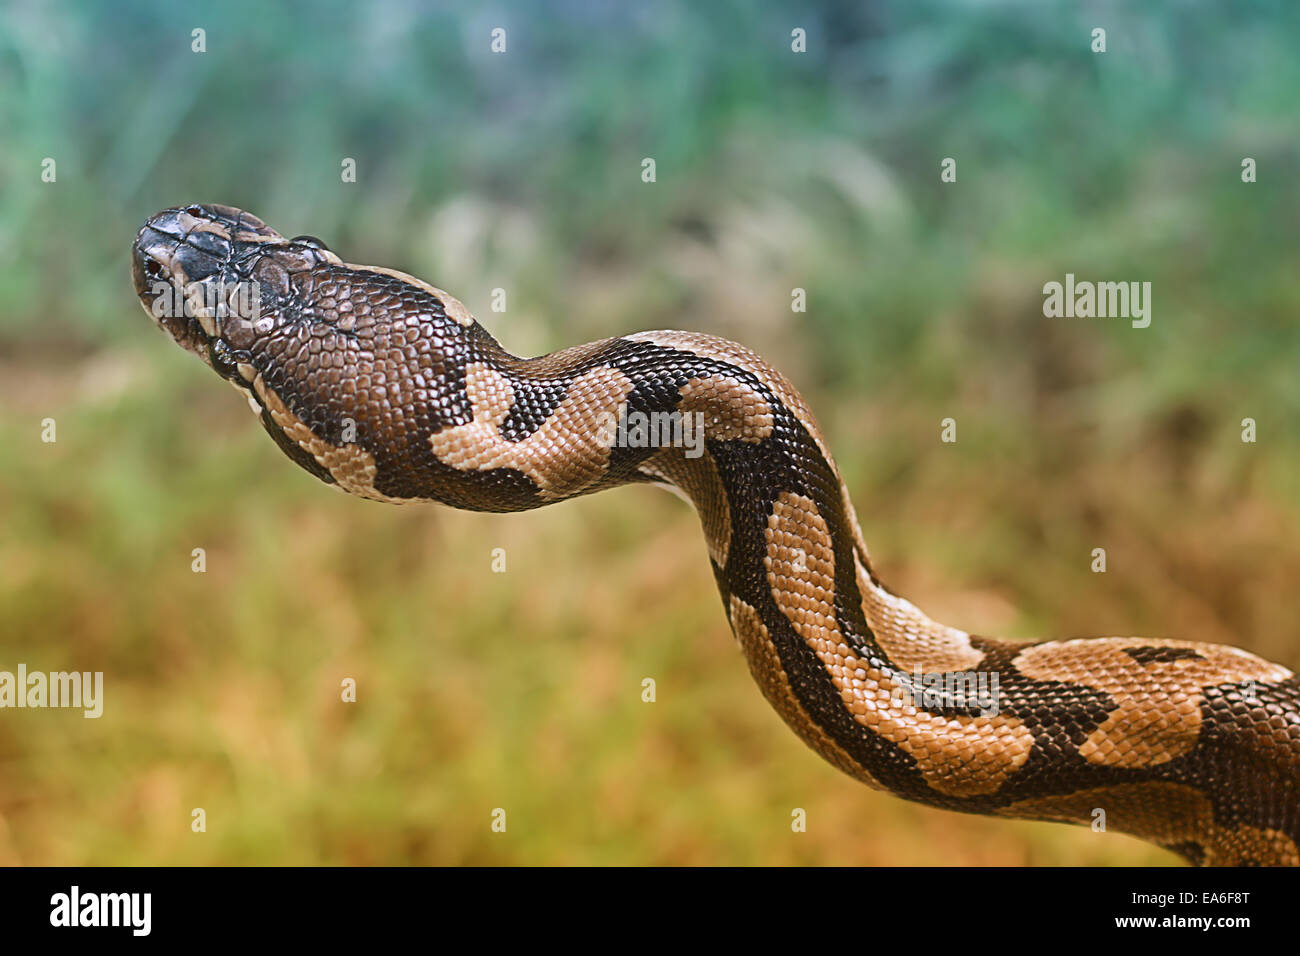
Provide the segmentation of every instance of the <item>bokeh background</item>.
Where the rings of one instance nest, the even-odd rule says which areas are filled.
[[[162,336],[135,303],[126,256],[139,223],[162,206],[209,200],[250,209],[284,234],[315,233],[350,260],[403,268],[454,292],[515,352],[530,354],[634,329],[683,327],[737,338],[770,357],[804,390],[830,436],[883,578],[940,621],[1014,638],[1139,633],[1233,643],[1300,667],[1300,441],[1297,116],[1299,8],[1293,3],[837,2],[411,4],[12,2],[0,17],[0,668],[104,670],[104,718],[51,710],[0,711],[0,862],[16,864],[540,863],[1169,864],[1174,857],[1123,836],[942,813],[871,792],[825,765],[788,731],[754,688],[724,623],[694,515],[673,497],[639,487],[513,517],[377,505],[333,493],[283,458],[232,391]],[[1064,276],[1153,282],[1153,322],[1043,318],[1041,286]],[[958,159],[958,183],[940,183],[942,158]],[[938,441],[945,416],[958,419],[958,443]],[[359,681],[359,702],[339,702],[343,678]],[[339,182],[342,158],[357,160],[358,183]],[[1105,55],[1089,51],[1093,27],[1109,31]],[[1107,549],[1108,573],[1090,572],[1092,548]],[[791,288],[807,289],[808,312],[791,313]],[[1258,161],[1258,183],[1240,181],[1242,157]],[[506,548],[507,573],[491,574],[491,549]],[[1240,441],[1242,418],[1258,421],[1258,443]],[[791,833],[792,808],[807,810],[808,833]],[[507,808],[508,832],[490,832],[494,807]],[[488,51],[496,26],[507,29],[507,53]],[[657,160],[657,183],[641,182],[641,158]],[[807,53],[791,53],[793,28],[807,30]],[[207,573],[191,572],[193,548],[207,549]],[[657,680],[658,701],[641,702],[642,678]],[[192,808],[206,809],[207,832],[191,833]],[[57,443],[39,440],[44,418],[57,420]],[[490,311],[495,287],[508,290],[506,313]],[[205,28],[207,53],[191,52],[192,29]],[[44,158],[57,160],[57,183],[41,182]]]

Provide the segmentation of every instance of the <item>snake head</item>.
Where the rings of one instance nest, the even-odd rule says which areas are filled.
[[[284,302],[289,293],[289,274],[309,272],[323,262],[340,261],[319,241],[306,236],[289,241],[253,215],[232,207],[215,204],[197,204],[163,210],[148,219],[138,233],[132,248],[133,281],[142,306],[179,345],[196,355],[225,378],[240,386],[250,382],[254,344],[285,324]]]
[[[192,205],[163,210],[151,217],[138,232],[132,250],[133,279],[141,303],[164,331],[243,393],[281,448],[302,467],[350,492],[372,498],[433,496],[413,475],[424,475],[439,467],[426,436],[447,425],[466,423],[474,416],[463,373],[478,357],[512,361],[457,299],[413,276],[387,268],[348,264],[310,235],[287,239],[250,214],[222,205]],[[375,488],[386,476],[391,490]]]

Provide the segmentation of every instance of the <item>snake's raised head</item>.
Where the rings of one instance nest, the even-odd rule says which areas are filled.
[[[258,336],[271,332],[279,323],[284,299],[288,292],[288,269],[310,270],[326,257],[339,261],[315,239],[287,240],[251,214],[225,205],[197,204],[163,210],[151,217],[140,230],[132,247],[132,270],[136,290],[144,308],[177,343],[238,384],[238,365],[249,358],[248,350]]]
[[[250,397],[265,427],[290,457],[319,477],[366,497],[395,497],[374,487],[386,475],[411,498],[419,491],[402,477],[436,468],[426,435],[446,425],[462,424],[473,417],[462,371],[478,357],[501,350],[458,300],[415,277],[387,268],[348,264],[310,235],[287,239],[250,214],[223,205],[192,205],[163,210],[151,217],[139,231],[132,249],[133,280],[142,306],[173,339]]]

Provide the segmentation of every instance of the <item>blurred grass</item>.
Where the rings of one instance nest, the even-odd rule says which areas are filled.
[[[693,328],[739,339],[774,359],[804,390],[827,428],[884,579],[939,619],[977,632],[1029,637],[1140,633],[1236,643],[1296,668],[1300,649],[1291,591],[1300,571],[1297,225],[1295,5],[927,3],[657,4],[615,12],[591,3],[444,8],[229,4],[184,14],[162,4],[8,4],[0,22],[0,668],[104,670],[106,715],[96,722],[62,710],[0,713],[0,863],[567,863],[1112,864],[1172,862],[1170,855],[1120,836],[936,812],[869,791],[821,763],[784,727],[753,687],[720,612],[694,517],[674,498],[635,488],[516,517],[380,506],[332,494],[283,459],[235,396],[154,330],[134,301],[125,256],[138,223],[166,204],[217,200],[250,209],[287,234],[315,233],[350,259],[405,268],[457,293],[512,350],[528,354],[639,328]],[[1154,323],[1140,333],[1116,321],[1044,319],[1040,287],[1065,274],[1153,281]],[[1110,53],[1087,53],[1091,26],[1107,27]],[[488,54],[487,33],[506,26],[510,52]],[[958,158],[958,184],[938,184],[942,157]],[[808,29],[809,53],[789,54],[791,27]],[[341,157],[357,158],[359,183],[338,183]],[[958,444],[938,442],[940,418],[958,419]],[[1238,180],[1244,155],[1260,161],[1258,184]],[[1091,548],[1107,548],[1109,573],[1089,573]],[[793,286],[808,289],[808,314],[789,313]],[[641,157],[657,158],[658,183],[639,182]],[[1259,444],[1239,442],[1245,416],[1259,420]],[[343,678],[359,681],[358,704],[338,702]],[[808,833],[790,833],[791,808],[808,810]],[[489,311],[492,288],[509,290],[508,313]],[[492,808],[507,808],[508,833],[489,831]],[[207,29],[208,53],[189,52],[193,27]],[[206,808],[208,832],[190,833],[191,808]],[[39,180],[45,156],[58,160],[58,183]],[[192,548],[207,549],[207,573],[190,572]],[[57,419],[58,443],[39,442],[45,417]],[[657,680],[658,702],[641,703],[642,678]],[[506,548],[508,572],[489,573],[495,547]]]

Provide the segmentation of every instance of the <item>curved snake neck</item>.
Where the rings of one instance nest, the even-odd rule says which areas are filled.
[[[950,810],[1088,824],[1135,834],[1204,864],[1300,864],[1300,681],[1292,672],[1236,648],[1183,641],[1115,637],[1018,644],[979,637],[935,623],[877,580],[845,487],[810,409],[786,379],[744,346],[693,332],[656,331],[612,338],[529,360],[510,356],[449,294],[402,272],[345,263],[315,238],[285,239],[255,217],[227,206],[197,205],[160,211],[141,229],[133,249],[133,273],[142,304],[166,331],[246,395],[266,429],[290,458],[319,478],[357,496],[392,502],[432,501],[485,512],[528,509],[621,484],[650,481],[679,489],[699,511],[714,575],[733,631],[763,695],[801,738],[833,765],[875,788]]]

